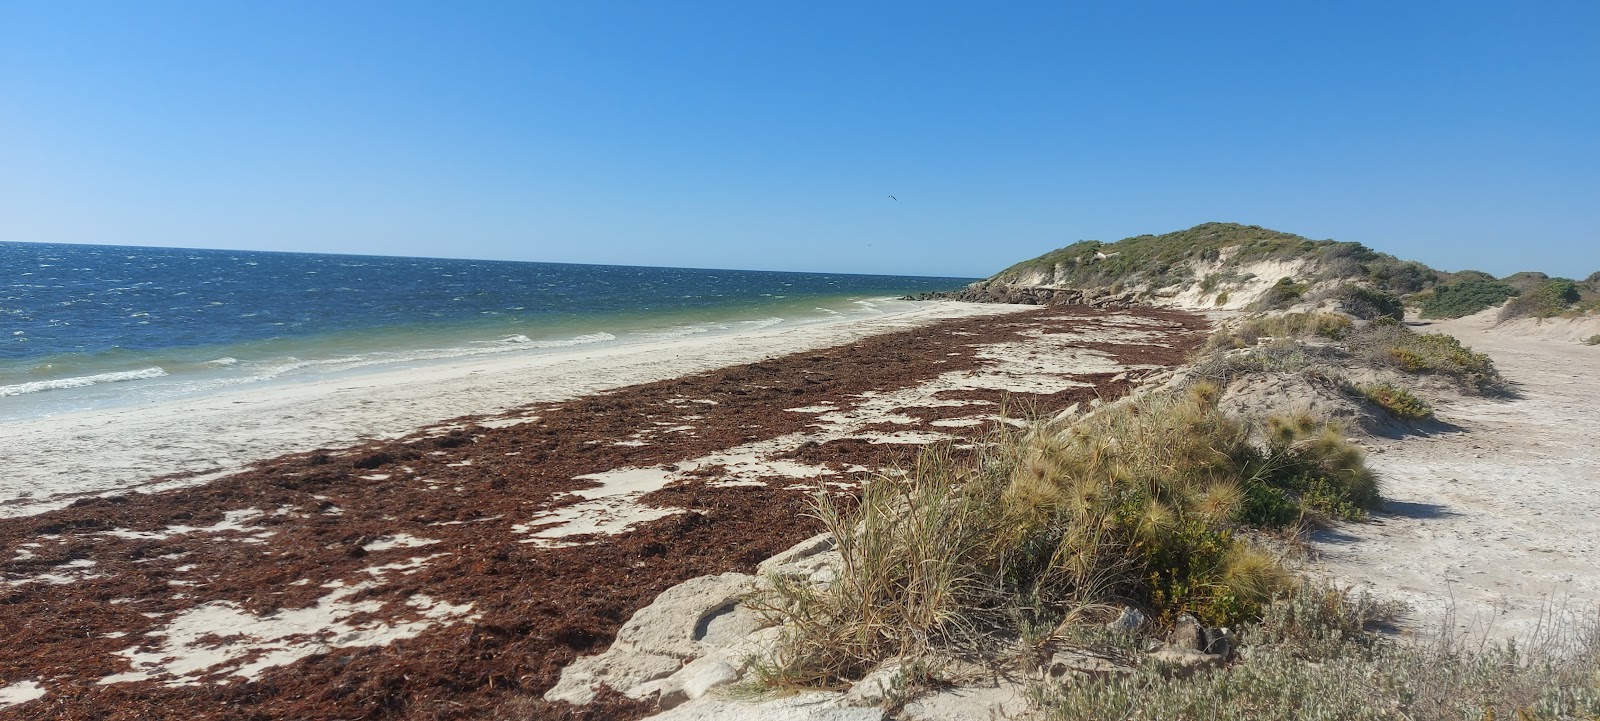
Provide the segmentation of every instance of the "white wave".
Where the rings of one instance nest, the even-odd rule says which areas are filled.
[[[326,372],[336,372],[384,364],[439,360],[545,348],[563,348],[615,340],[616,336],[604,331],[565,339],[536,341],[521,335],[509,336],[496,341],[477,342],[471,347],[459,347],[424,349],[405,351],[384,351],[314,360],[304,360],[291,356],[257,366],[255,375],[232,382],[237,383],[271,380],[288,373],[309,368]]]
[[[651,340],[667,340],[710,332],[714,328],[725,330],[726,326],[707,324],[678,326],[659,330],[647,331],[639,333],[639,337]]]
[[[203,365],[211,367],[219,367],[235,365],[239,363],[238,359],[226,356],[205,362]]]
[[[151,379],[167,376],[167,372],[158,366],[138,370],[106,373],[87,376],[72,377],[10,385],[0,387],[0,397],[25,395],[44,391],[83,387],[104,383]]]
[[[606,332],[601,332],[574,337],[570,339],[547,341],[540,341],[532,344],[536,347],[567,347],[615,340],[616,336]]]
[[[763,319],[739,322],[739,326],[745,330],[758,330],[770,327],[784,322],[786,319],[779,317],[769,317]]]

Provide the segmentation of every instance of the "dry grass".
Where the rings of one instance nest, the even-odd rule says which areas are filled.
[[[1250,347],[1256,345],[1261,338],[1285,339],[1318,336],[1331,339],[1343,338],[1353,327],[1353,321],[1347,316],[1331,313],[1316,312],[1312,313],[1294,313],[1272,316],[1254,316],[1240,321],[1229,328],[1222,329],[1209,338],[1206,346],[1207,350]]]
[[[836,581],[823,585],[776,578],[764,606],[785,625],[785,637],[757,673],[771,686],[827,686],[858,677],[884,658],[912,656],[937,648],[978,648],[999,638],[1022,639],[1029,631],[1113,603],[1140,606],[1161,622],[1187,611],[1217,626],[1254,617],[1291,579],[1274,558],[1238,536],[1241,527],[1292,524],[1310,513],[1348,517],[1377,502],[1377,484],[1361,455],[1338,430],[1304,416],[1271,421],[1265,448],[1251,443],[1252,430],[1216,411],[1217,387],[1201,382],[1182,394],[1152,396],[1107,407],[1077,422],[997,430],[970,459],[957,461],[947,451],[930,450],[902,473],[887,473],[866,485],[858,512],[844,515],[819,492],[815,512],[839,541],[843,562]]]
[[[1309,585],[1271,605],[1260,623],[1250,625],[1241,633],[1248,652],[1223,671],[1184,679],[1167,678],[1148,667],[1128,676],[1035,688],[1034,696],[1048,720],[1069,721],[1108,718],[1243,721],[1264,721],[1289,718],[1364,721],[1552,720],[1600,718],[1600,627],[1594,618],[1565,618],[1519,643],[1466,645],[1461,637],[1446,637],[1433,644],[1410,643],[1372,632],[1369,627],[1393,610],[1331,587]]]

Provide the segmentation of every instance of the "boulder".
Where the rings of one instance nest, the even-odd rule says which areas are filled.
[[[1218,656],[1225,660],[1231,655],[1231,642],[1229,630],[1225,628],[1215,628],[1205,630],[1205,648],[1203,649],[1206,653]]]
[[[1146,660],[1157,665],[1165,676],[1172,678],[1185,678],[1199,671],[1220,668],[1223,664],[1223,657],[1194,649],[1166,646],[1149,654]]]
[[[1106,625],[1108,629],[1122,633],[1133,633],[1143,626],[1145,619],[1144,614],[1136,608],[1125,607],[1117,618]]]
[[[1116,674],[1124,674],[1133,671],[1131,667],[1119,663],[1114,659],[1104,656],[1081,651],[1069,651],[1056,652],[1045,665],[1044,669],[1046,678],[1064,681],[1075,675],[1095,677],[1104,677]]]
[[[1204,627],[1191,614],[1182,614],[1178,618],[1168,642],[1171,646],[1181,649],[1204,652],[1207,645]]]
[[[737,604],[755,589],[756,578],[747,574],[726,573],[690,579],[661,593],[651,604],[639,610],[620,628],[612,646],[602,654],[577,659],[564,670],[557,684],[544,694],[547,700],[582,704],[591,701],[603,683],[635,699],[661,692],[664,701],[675,691],[686,690],[691,678],[681,674],[687,663],[735,645],[765,624],[760,615]],[[705,671],[709,676],[692,675],[696,684],[704,685],[720,672]]]
[[[900,660],[891,660],[883,663],[854,684],[844,695],[841,700],[844,705],[854,707],[875,707],[880,706],[905,686],[905,666]]]

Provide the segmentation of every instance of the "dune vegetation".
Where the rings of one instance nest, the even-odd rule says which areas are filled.
[[[1491,360],[1447,335],[1415,333],[1384,311],[1367,321],[1341,312],[1254,314],[1222,325],[1173,383],[1087,412],[1017,425],[999,424],[965,454],[940,445],[865,484],[857,507],[847,509],[819,491],[813,509],[837,542],[840,561],[831,583],[774,577],[759,603],[782,624],[782,635],[757,667],[764,688],[844,687],[890,662],[900,663],[894,704],[945,683],[942,670],[951,658],[1029,672],[1031,701],[1043,718],[1058,719],[1584,719],[1600,717],[1600,627],[1593,619],[1556,623],[1522,645],[1467,644],[1449,635],[1419,644],[1381,631],[1400,608],[1307,579],[1294,567],[1294,540],[1307,529],[1360,521],[1381,503],[1381,484],[1345,426],[1300,410],[1246,418],[1224,411],[1224,398],[1248,378],[1301,376],[1323,382],[1403,423],[1430,420],[1433,408],[1405,379],[1438,376],[1465,393],[1494,394],[1506,388]],[[1217,631],[1227,642],[1199,654],[1217,661],[1195,666],[1194,655],[1166,655],[1187,624]],[[1093,660],[1092,670],[1063,683],[1046,670],[1061,653]],[[1340,371],[1383,380],[1358,383],[1342,379]]]
[[[945,448],[926,451],[903,474],[887,473],[866,485],[857,511],[845,514],[825,494],[817,496],[816,512],[838,541],[842,561],[837,580],[824,586],[779,580],[767,603],[785,624],[785,640],[761,673],[766,682],[782,685],[827,685],[858,678],[881,661],[946,648],[979,651],[1001,639],[1022,639],[1117,606],[1139,607],[1164,626],[1185,613],[1217,627],[1259,618],[1273,598],[1293,588],[1293,577],[1271,552],[1246,540],[1250,530],[1291,527],[1307,519],[1358,519],[1379,502],[1377,479],[1339,428],[1304,415],[1269,418],[1260,429],[1227,417],[1217,410],[1218,387],[1201,381],[1184,391],[1153,395],[1102,409],[1082,419],[997,429],[973,458],[958,461]]]
[[[1142,235],[1113,242],[1081,241],[1011,266],[977,284],[986,287],[1048,286],[1114,294],[1132,292],[1145,299],[1169,298],[1185,292],[1200,294],[1196,306],[1221,306],[1243,299],[1251,311],[1287,310],[1301,304],[1334,302],[1353,316],[1367,320],[1385,316],[1402,319],[1407,306],[1428,319],[1451,319],[1506,305],[1502,320],[1600,312],[1600,271],[1580,281],[1521,271],[1501,278],[1476,270],[1446,272],[1371,249],[1359,243],[1312,239],[1256,226],[1208,222],[1188,229],[1159,235]],[[1262,279],[1257,273],[1273,273]]]

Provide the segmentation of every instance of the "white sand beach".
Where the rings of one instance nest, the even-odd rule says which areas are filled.
[[[593,349],[517,354],[376,371],[298,383],[263,384],[174,401],[67,414],[0,424],[0,507],[0,518],[29,515],[61,507],[84,494],[111,493],[133,488],[146,491],[198,483],[271,456],[402,435],[443,420],[468,415],[496,413],[528,403],[557,401],[633,384],[655,381],[805,350],[837,345],[880,333],[916,327],[944,319],[1016,313],[1029,307],[997,304],[875,301],[883,311],[878,315],[724,334],[702,335]],[[186,478],[151,485],[151,478],[186,473]]]

